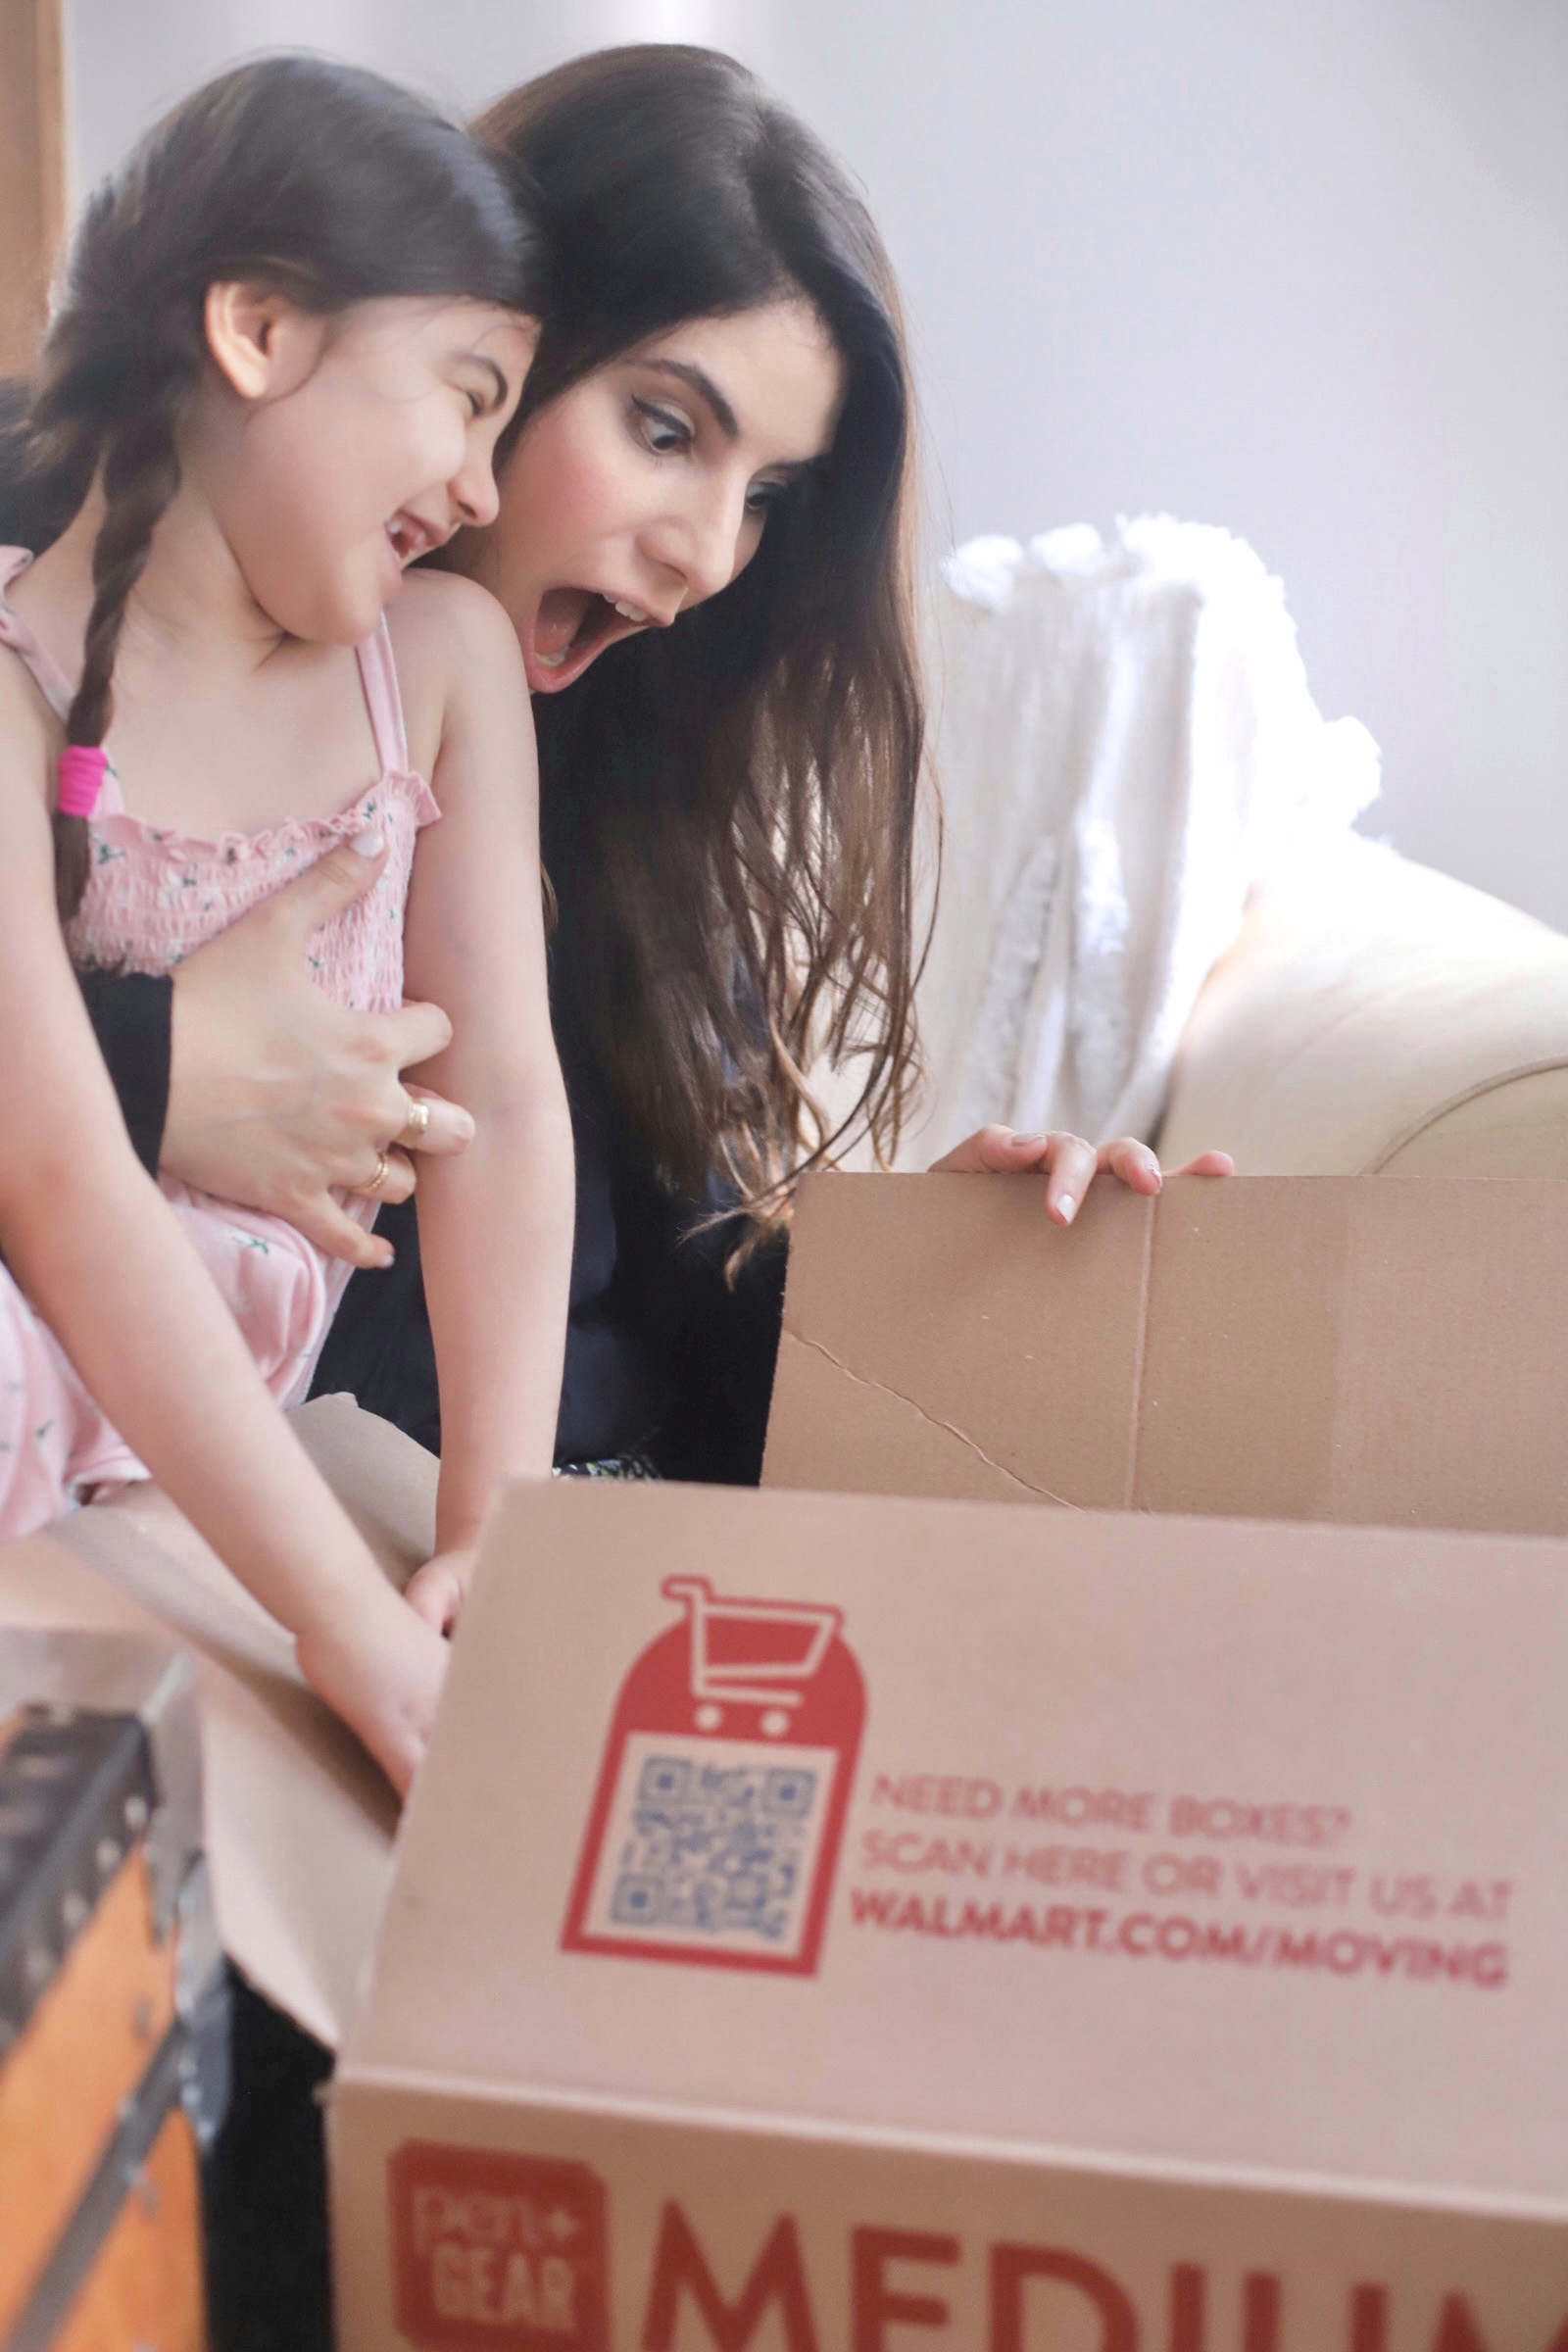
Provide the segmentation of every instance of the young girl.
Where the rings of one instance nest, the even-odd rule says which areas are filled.
[[[312,60],[276,60],[223,76],[170,117],[88,210],[23,426],[35,545],[0,562],[0,1534],[24,1533],[70,1502],[150,1470],[295,1640],[303,1670],[404,1787],[429,1728],[462,1564],[497,1477],[550,1467],[570,1243],[570,1135],[546,1009],[532,752],[524,684],[510,624],[482,592],[450,577],[403,581],[403,566],[497,510],[490,460],[527,371],[529,251],[502,172],[439,117],[371,75]],[[395,1009],[408,983],[452,1014],[455,1041],[428,1070],[474,1112],[475,1141],[430,1175],[421,1199],[423,1253],[447,1427],[434,1559],[400,1601],[272,1408],[304,1395],[346,1272],[284,1224],[167,1183],[164,1201],[139,1168],[86,1022],[71,962],[161,972],[345,838],[383,863],[375,888],[314,937],[310,962],[319,986],[355,1008]],[[354,1207],[373,1218],[379,1156]]]

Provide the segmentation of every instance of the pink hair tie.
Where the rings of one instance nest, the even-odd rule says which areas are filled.
[[[58,810],[62,815],[90,818],[96,807],[108,761],[103,748],[71,745],[59,756]]]

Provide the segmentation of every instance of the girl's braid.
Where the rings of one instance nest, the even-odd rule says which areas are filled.
[[[59,537],[78,513],[92,486],[107,431],[120,412],[122,389],[136,372],[136,360],[117,314],[97,298],[71,304],[54,318],[31,376],[0,383],[0,539],[39,554]]]
[[[180,486],[175,433],[181,405],[196,372],[192,360],[171,356],[148,381],[129,416],[104,433],[102,482],[106,510],[94,546],[92,566],[94,599],[84,636],[81,677],[67,718],[67,739],[72,745],[102,746],[113,712],[113,673],[126,604],[145,565],[156,527]],[[69,922],[80,905],[89,873],[90,838],[85,818],[53,814],[57,903],[62,922]]]

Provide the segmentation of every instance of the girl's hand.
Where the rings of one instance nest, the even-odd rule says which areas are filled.
[[[471,1579],[475,1553],[471,1546],[438,1553],[416,1573],[405,1589],[405,1599],[416,1614],[440,1635],[450,1635],[455,1628]]]
[[[436,1005],[412,1004],[386,1015],[349,1011],[312,982],[306,960],[309,938],[322,923],[372,886],[385,866],[384,845],[369,852],[346,844],[243,916],[176,966],[173,987],[170,1090],[160,1167],[200,1190],[286,1219],[325,1252],[363,1267],[388,1263],[389,1246],[346,1215],[328,1188],[363,1185],[386,1151],[387,1170],[374,1198],[398,1202],[415,1191],[415,1166],[407,1151],[390,1148],[409,1120],[412,1098],[399,1073],[445,1050],[452,1025]],[[468,1112],[421,1088],[427,1117],[414,1150],[438,1155],[462,1152],[474,1132]]]
[[[380,1598],[351,1625],[320,1625],[297,1637],[296,1652],[302,1672],[320,1697],[356,1732],[402,1798],[424,1753],[435,1718],[450,1653],[437,1633],[406,1607],[388,1585],[384,1605]]]
[[[1070,1224],[1096,1173],[1108,1170],[1135,1192],[1152,1196],[1162,1189],[1163,1177],[1155,1152],[1135,1138],[1119,1138],[1097,1150],[1084,1139],[1060,1131],[1042,1135],[1019,1135],[1004,1126],[991,1124],[974,1133],[934,1164],[931,1172],[1042,1172],[1047,1176],[1046,1212],[1062,1227]],[[1234,1173],[1234,1160],[1224,1152],[1206,1152],[1171,1174],[1226,1178]]]

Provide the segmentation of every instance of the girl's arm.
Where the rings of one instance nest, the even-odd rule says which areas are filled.
[[[219,1554],[296,1639],[302,1670],[365,1740],[397,1786],[407,1786],[433,1718],[443,1668],[441,1647],[401,1600],[276,1410],[221,1299],[132,1148],[72,971],[54,909],[52,843],[41,782],[58,749],[12,662],[0,662],[0,1246],[13,1274],[119,1431]]]
[[[439,690],[442,732],[431,780],[443,816],[419,835],[405,935],[408,991],[441,1004],[452,1018],[453,1044],[418,1076],[473,1112],[475,1137],[461,1157],[432,1162],[417,1192],[420,1249],[440,1388],[443,1449],[437,1507],[437,1555],[471,1547],[498,1479],[550,1473],[559,1407],[572,1240],[573,1175],[569,1117],[549,1019],[538,833],[536,761],[526,684],[511,622],[490,596],[466,580],[443,575],[412,580],[392,618],[401,669],[424,712]],[[411,1586],[410,1597],[440,1623],[455,1614],[461,1572],[438,1569]]]

